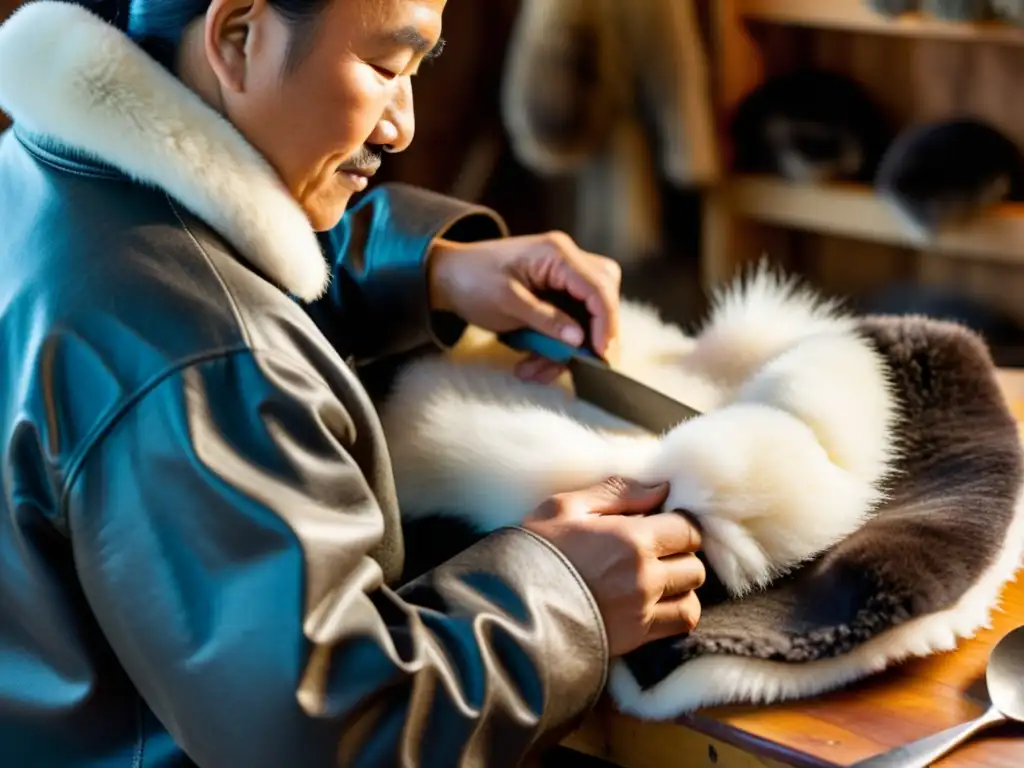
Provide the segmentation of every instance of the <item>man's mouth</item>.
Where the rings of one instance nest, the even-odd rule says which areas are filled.
[[[354,168],[343,167],[338,169],[338,173],[346,183],[356,191],[363,191],[368,185],[370,179],[376,171],[376,169]]]
[[[357,191],[362,191],[368,186],[369,180],[375,175],[381,163],[377,163],[357,166],[351,165],[344,165],[339,167],[337,173],[351,186]]]

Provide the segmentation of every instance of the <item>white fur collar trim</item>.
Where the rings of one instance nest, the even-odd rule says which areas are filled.
[[[101,160],[141,183],[157,186],[220,233],[254,266],[298,298],[309,301],[323,294],[329,279],[328,267],[308,219],[287,191],[274,170],[228,121],[147,55],[123,33],[84,8],[64,2],[38,0],[19,8],[0,28],[0,105],[18,124]]]

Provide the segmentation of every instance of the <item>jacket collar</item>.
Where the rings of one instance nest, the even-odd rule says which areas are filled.
[[[37,0],[20,8],[0,28],[0,107],[13,118],[18,129],[45,141],[50,152],[91,158],[141,183],[159,188],[221,234],[251,264],[296,297],[310,302],[324,294],[330,271],[307,218],[268,163],[231,124],[118,30],[81,6],[53,0]]]

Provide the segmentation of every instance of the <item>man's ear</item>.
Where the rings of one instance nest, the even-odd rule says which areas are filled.
[[[212,0],[206,13],[204,27],[204,45],[208,61],[223,89],[238,93],[245,91],[249,63],[256,24],[269,9],[266,0]]]

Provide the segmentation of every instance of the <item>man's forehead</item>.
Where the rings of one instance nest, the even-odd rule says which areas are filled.
[[[444,42],[440,39],[442,15],[446,2],[442,0],[341,0],[345,2],[354,2],[363,5],[362,26],[364,35],[374,43],[397,46],[410,49],[417,55],[429,57],[438,54]]]
[[[373,28],[377,31],[388,30],[395,33],[399,30],[410,28],[419,32],[421,37],[436,36],[446,4],[446,0],[341,0],[341,2],[351,2],[361,6],[363,20],[368,28]],[[407,33],[408,38],[405,42],[419,42],[411,35]]]

